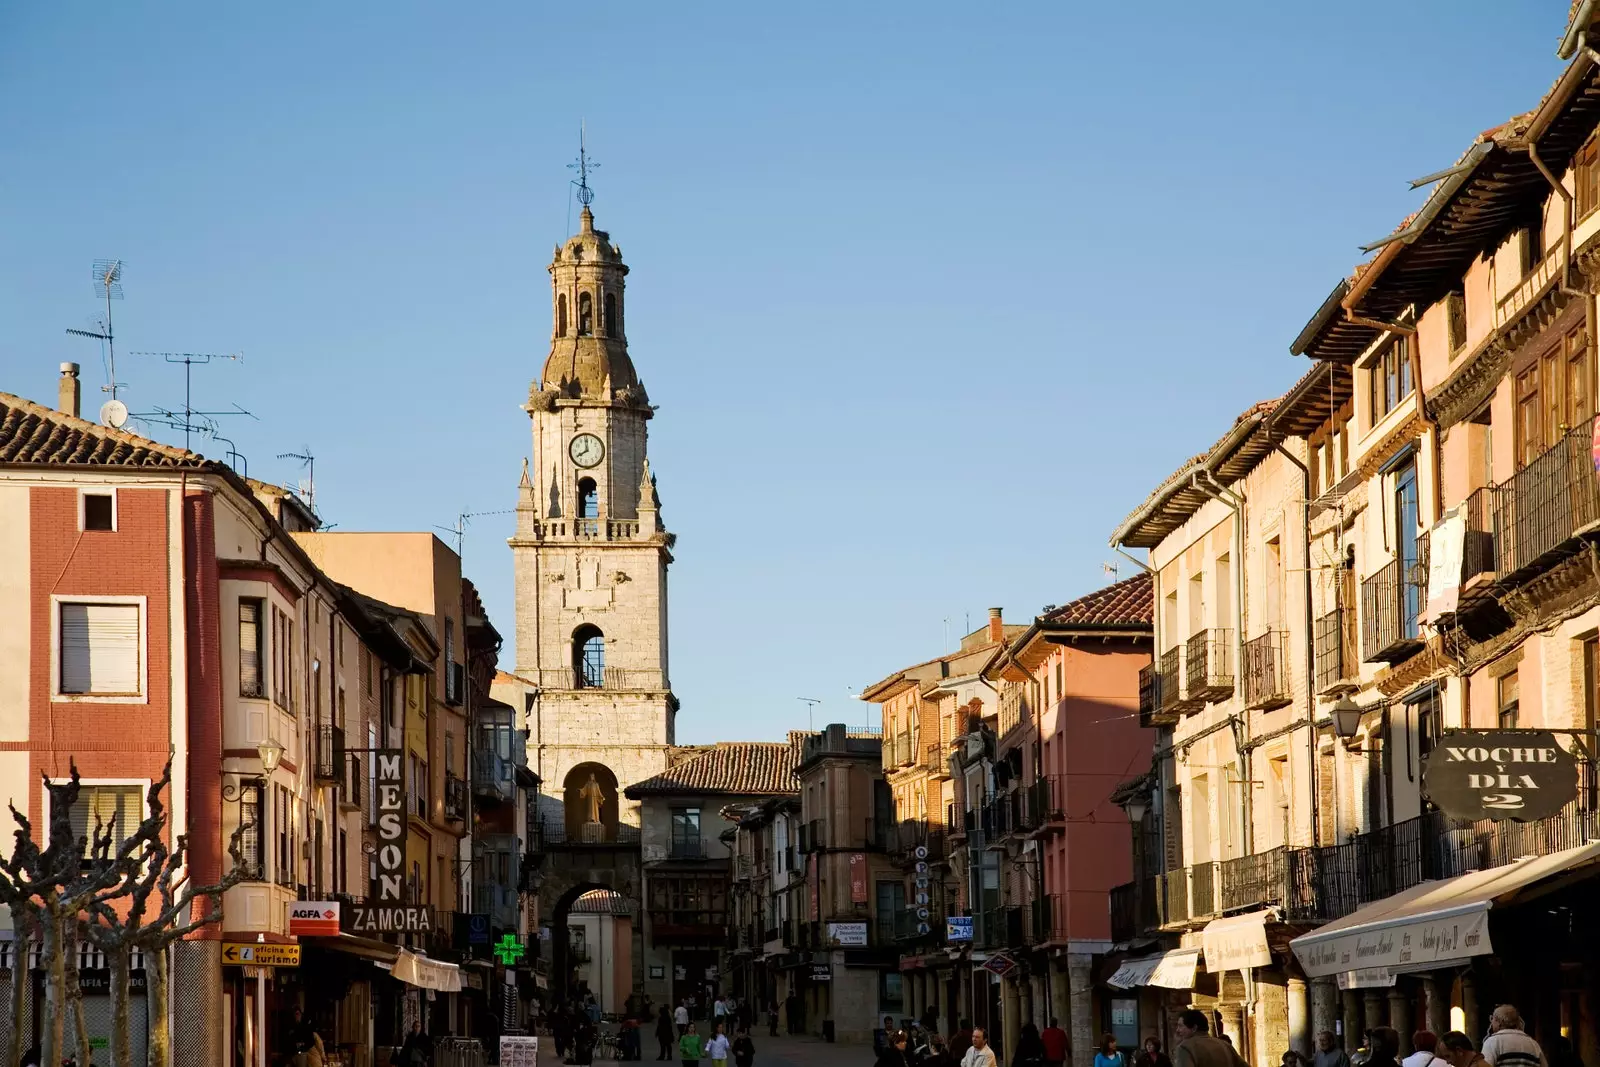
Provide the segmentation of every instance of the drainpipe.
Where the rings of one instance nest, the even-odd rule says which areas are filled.
[[[1310,801],[1312,839],[1310,843],[1314,848],[1320,841],[1320,789],[1317,783],[1318,748],[1315,724],[1315,705],[1314,676],[1315,672],[1314,621],[1312,606],[1312,583],[1310,504],[1311,477],[1308,466],[1284,447],[1280,440],[1274,443],[1273,449],[1301,471],[1303,486],[1302,528],[1303,544],[1305,647],[1306,664],[1304,676],[1307,694],[1306,725],[1309,735],[1308,747],[1313,785]]]
[[[1152,671],[1158,671],[1161,648],[1161,593],[1159,572],[1123,549],[1120,544],[1113,543],[1112,547],[1117,553],[1151,576],[1152,586]],[[1162,770],[1153,760],[1156,777],[1154,792],[1154,805],[1159,821],[1162,846],[1159,860],[1162,875],[1166,875],[1166,852],[1165,844],[1168,839],[1168,813],[1165,806],[1166,790]],[[1158,682],[1156,700],[1160,700]],[[1148,869],[1148,859],[1146,874],[1154,873]]]
[[[1530,130],[1527,142],[1529,158],[1563,203],[1562,265],[1558,285],[1559,290],[1571,296],[1586,296],[1570,284],[1574,200],[1571,194],[1554,175],[1538,154],[1537,139],[1545,131],[1541,129],[1536,133]]]
[[[1191,485],[1219,502],[1234,514],[1234,557],[1235,601],[1239,624],[1235,626],[1235,687],[1241,686],[1243,681],[1244,579],[1244,500],[1217,481],[1210,471],[1202,467],[1191,476]],[[1252,752],[1248,747],[1248,716],[1230,716],[1236,750],[1240,759],[1242,804],[1244,821],[1244,854],[1249,855],[1254,853]],[[1200,480],[1203,475],[1209,485]]]

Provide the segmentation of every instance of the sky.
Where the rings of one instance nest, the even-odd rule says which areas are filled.
[[[550,251],[576,224],[569,169],[583,123],[596,160],[594,213],[628,261],[630,354],[659,410],[649,433],[666,525],[679,536],[671,578],[671,668],[681,743],[780,737],[787,729],[875,718],[852,694],[896,670],[947,651],[995,605],[1016,622],[1108,583],[1109,533],[1172,468],[1216,439],[1245,406],[1280,393],[1307,369],[1287,346],[1339,278],[1424,198],[1406,182],[1451,165],[1479,132],[1532,107],[1558,74],[1565,0],[1347,0],[1338,7],[1268,0],[1020,3],[205,4],[174,2],[107,5],[0,3],[0,389],[52,403],[60,361],[82,362],[90,411],[106,378],[97,343],[65,335],[96,318],[90,264],[122,258],[126,298],[114,306],[123,397],[135,412],[183,406],[183,369],[134,351],[244,353],[192,371],[195,408],[252,413],[216,421],[255,478],[292,483],[309,448],[319,513],[342,530],[466,526],[464,560],[512,654],[511,514],[530,429],[521,404],[550,347]],[[219,458],[230,446],[197,438],[194,448]]]

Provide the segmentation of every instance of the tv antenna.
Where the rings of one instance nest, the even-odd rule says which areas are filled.
[[[184,405],[181,415],[174,411],[158,408],[151,412],[134,416],[161,422],[183,430],[185,435],[184,448],[189,449],[191,433],[197,431],[216,437],[215,417],[245,415],[255,419],[254,414],[234,403],[234,410],[218,411],[202,411],[192,408],[192,366],[206,365],[215,360],[229,360],[242,362],[242,353],[215,354],[210,353],[135,352],[131,355],[158,357],[169,363],[184,365],[185,385]]]
[[[296,489],[305,499],[308,508],[315,514],[314,464],[315,458],[308,446],[303,446],[303,451],[299,453],[289,453],[277,454],[277,459],[291,459],[298,460],[307,471],[307,478],[303,485],[297,485]]]
[[[210,435],[216,440],[229,445],[228,450],[224,455],[229,461],[229,466],[236,470],[240,476],[248,478],[248,465],[246,457],[237,451],[235,442],[214,432]]]
[[[586,144],[586,123],[580,122],[580,154],[576,161],[568,165],[568,169],[575,170],[579,176],[571,183],[577,187],[576,197],[584,207],[588,207],[594,196],[593,190],[589,187],[587,179],[590,172],[599,168],[600,164],[587,157]]]
[[[808,731],[814,732],[814,727],[813,716],[814,708],[822,702],[819,698],[797,697],[796,699],[807,705],[808,723]]]
[[[484,516],[514,514],[516,509],[502,509],[482,512],[465,512],[459,513],[453,526],[443,526],[435,525],[434,529],[454,535],[456,546],[456,552],[459,558],[464,554],[464,538],[467,526],[473,518]]]
[[[96,260],[92,265],[95,296],[105,301],[106,308],[104,319],[95,323],[96,330],[67,329],[66,334],[98,340],[103,344],[108,383],[101,391],[111,393],[111,402],[119,402],[118,394],[119,386],[116,377],[111,302],[123,298],[122,277],[123,265],[121,260]],[[121,421],[111,422],[109,418],[116,415],[118,409],[102,410],[102,420],[118,428],[127,420],[126,407],[121,409]]]

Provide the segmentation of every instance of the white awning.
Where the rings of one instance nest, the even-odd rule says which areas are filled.
[[[1128,989],[1140,986],[1154,986],[1176,989],[1193,989],[1199,958],[1199,950],[1190,948],[1173,950],[1153,955],[1123,961],[1116,972],[1107,980],[1107,984],[1115,988]]]
[[[401,948],[390,970],[396,979],[420,988],[446,992],[459,992],[462,987],[459,965],[434,960]]]
[[[1269,909],[1212,920],[1202,931],[1202,945],[1207,973],[1219,974],[1227,970],[1248,970],[1258,966],[1270,966],[1272,959],[1265,932],[1265,924],[1275,914]]]
[[[1375,902],[1290,942],[1308,978],[1385,968],[1398,972],[1441,966],[1493,952],[1488,930],[1488,911],[1494,903],[1510,903],[1520,891],[1540,881],[1600,862],[1600,844],[1592,844],[1424,884]]]

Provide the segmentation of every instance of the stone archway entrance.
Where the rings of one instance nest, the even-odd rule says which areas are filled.
[[[610,890],[627,903],[614,926],[626,930],[627,944],[626,986],[628,995],[642,991],[644,985],[642,932],[638,904],[642,883],[637,828],[622,826],[618,835],[632,838],[631,842],[569,840],[545,843],[544,881],[540,889],[540,914],[547,917],[550,933],[550,993],[552,1000],[562,1000],[572,995],[578,970],[568,929],[572,908],[580,896],[595,889]]]

